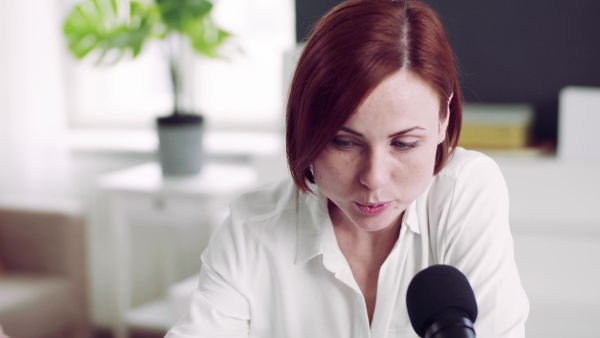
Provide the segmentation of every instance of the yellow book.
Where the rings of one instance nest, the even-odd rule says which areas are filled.
[[[527,146],[530,135],[531,124],[533,120],[533,109],[528,105],[498,105],[466,104],[463,110],[463,125],[459,141],[459,145],[466,148],[499,148],[506,149],[523,148]]]

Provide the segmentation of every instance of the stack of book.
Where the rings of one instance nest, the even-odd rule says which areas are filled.
[[[529,105],[484,104],[466,104],[463,108],[463,124],[459,144],[462,147],[474,149],[523,149],[527,147],[530,139],[530,132],[534,114],[533,108]]]

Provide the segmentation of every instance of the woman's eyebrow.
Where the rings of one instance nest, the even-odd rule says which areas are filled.
[[[426,130],[425,128],[418,126],[414,126],[416,127],[408,128],[408,129],[397,132],[388,136],[390,138],[396,137],[410,132],[416,130]],[[352,129],[347,127],[343,127],[340,129],[354,135],[362,137],[364,135],[363,134]]]
[[[410,128],[390,135],[387,137],[391,138],[399,136],[410,132],[416,130],[425,130],[427,129],[419,126],[417,126]]]
[[[341,130],[344,131],[345,131],[351,134],[362,137],[363,135],[363,134],[356,131],[347,127],[342,127]]]

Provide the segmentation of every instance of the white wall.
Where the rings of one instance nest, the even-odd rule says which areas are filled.
[[[45,194],[66,197],[69,193],[69,160],[66,139],[66,127],[65,98],[62,88],[61,65],[61,38],[59,18],[56,14],[56,5],[51,1],[41,0],[29,1],[0,1],[0,194],[23,195]]]

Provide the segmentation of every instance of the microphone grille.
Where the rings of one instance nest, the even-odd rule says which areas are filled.
[[[434,322],[444,317],[451,316],[467,316],[473,323],[476,320],[478,311],[474,293],[465,275],[454,267],[447,265],[433,265],[423,270],[416,275],[409,285],[407,292],[406,304],[411,324],[418,335],[422,337],[426,329]]]

